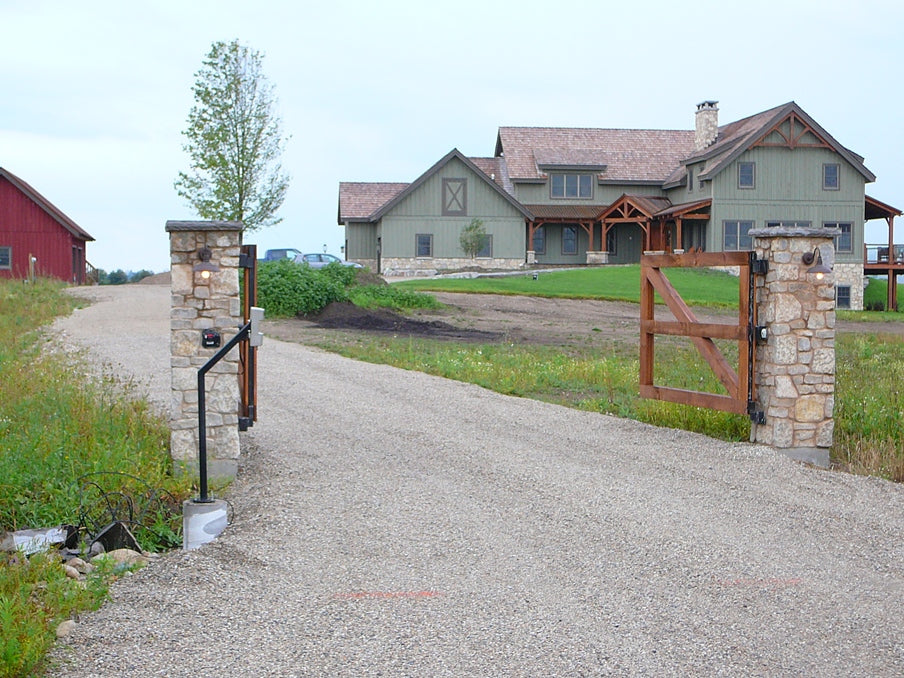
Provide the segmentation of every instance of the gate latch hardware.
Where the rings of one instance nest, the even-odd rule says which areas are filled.
[[[754,337],[757,344],[766,344],[768,340],[768,328],[764,325],[757,325],[754,329]]]
[[[768,260],[764,259],[754,258],[751,262],[751,271],[755,274],[764,275],[768,273]]]

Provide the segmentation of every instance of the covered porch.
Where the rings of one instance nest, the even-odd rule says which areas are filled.
[[[879,244],[870,244],[864,243],[864,275],[886,275],[888,280],[887,309],[898,311],[897,276],[904,271],[904,244],[894,244],[894,218],[903,214],[901,210],[866,195],[865,200],[864,221],[882,219],[886,221],[888,228],[888,236],[886,242]]]

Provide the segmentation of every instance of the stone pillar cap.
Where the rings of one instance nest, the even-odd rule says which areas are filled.
[[[819,227],[789,227],[780,226],[776,227],[760,227],[749,229],[748,235],[755,237],[804,237],[833,238],[838,236],[838,230],[833,228]]]
[[[240,231],[244,230],[244,224],[240,221],[191,221],[167,220],[165,227],[166,232],[195,231]]]

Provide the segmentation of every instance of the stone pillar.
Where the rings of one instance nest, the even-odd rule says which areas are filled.
[[[170,238],[172,284],[171,329],[171,363],[172,385],[171,421],[171,454],[177,470],[198,471],[198,405],[197,372],[219,349],[202,347],[202,330],[213,329],[220,333],[222,346],[234,336],[242,324],[238,268],[243,225],[238,222],[198,221],[168,221],[165,226]],[[238,418],[240,399],[238,378],[239,368],[239,353],[236,347],[207,373],[205,384],[208,478],[231,478],[235,476],[239,454]],[[206,247],[211,251],[210,263],[220,269],[206,277],[194,268],[201,263],[199,251]]]
[[[835,304],[834,275],[830,272],[821,279],[809,271],[816,263],[804,264],[802,257],[818,248],[825,266],[830,268],[833,263],[833,231],[828,229],[772,228],[751,229],[757,256],[768,261],[768,273],[757,280],[756,296],[758,324],[767,326],[768,338],[766,344],[757,344],[755,381],[758,407],[765,415],[765,423],[752,425],[751,440],[775,447],[792,458],[827,467],[832,443],[835,372]]]

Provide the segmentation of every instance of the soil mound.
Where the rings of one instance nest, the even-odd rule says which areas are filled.
[[[306,320],[322,328],[331,329],[362,330],[366,331],[406,335],[415,337],[441,339],[454,339],[458,341],[497,341],[502,337],[500,333],[459,328],[444,322],[435,320],[423,321],[408,317],[387,309],[365,309],[348,302],[333,302],[325,307],[320,313],[301,316]]]

